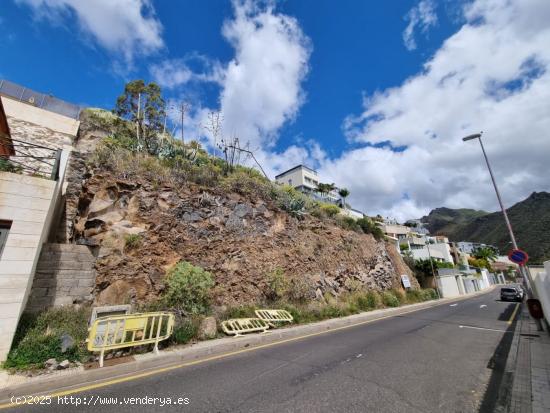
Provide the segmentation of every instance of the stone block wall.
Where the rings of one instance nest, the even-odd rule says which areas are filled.
[[[43,246],[37,267],[31,292],[26,309],[29,312],[37,312],[52,307],[88,302],[93,300],[92,292],[95,286],[95,272],[94,265],[96,258],[89,248],[83,245],[67,244],[58,244],[50,243]]]

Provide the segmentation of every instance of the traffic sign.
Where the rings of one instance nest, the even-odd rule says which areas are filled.
[[[528,254],[524,251],[519,249],[514,249],[508,254],[508,258],[513,262],[520,265],[524,265],[528,260],[529,258]]]

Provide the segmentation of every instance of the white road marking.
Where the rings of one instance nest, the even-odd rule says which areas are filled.
[[[479,306],[481,307],[479,308],[484,308],[488,306],[484,304],[483,304]]]
[[[456,302],[455,304],[450,304],[450,308],[451,307],[457,306]]]
[[[481,330],[491,331],[508,333],[512,333],[511,331],[496,329],[487,328],[471,326],[461,325],[459,325],[459,328],[465,328]]]

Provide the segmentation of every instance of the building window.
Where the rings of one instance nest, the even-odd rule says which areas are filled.
[[[10,221],[4,220],[0,220],[0,259],[8,236],[8,235],[12,222]]]
[[[292,185],[292,179],[289,179],[288,182],[289,185]]]

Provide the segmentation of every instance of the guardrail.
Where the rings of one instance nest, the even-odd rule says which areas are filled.
[[[89,335],[87,341],[87,347],[90,352],[100,352],[99,366],[103,368],[104,355],[105,351],[129,347],[139,346],[149,344],[154,344],[154,352],[158,354],[158,343],[163,340],[167,339],[172,333],[174,325],[174,315],[170,313],[159,312],[155,313],[148,313],[114,316],[101,317],[95,320],[89,329]]]

